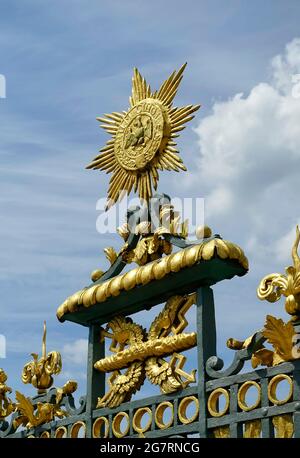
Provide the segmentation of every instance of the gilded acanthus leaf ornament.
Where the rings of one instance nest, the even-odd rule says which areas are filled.
[[[269,367],[274,365],[274,363],[276,360],[274,361],[274,351],[265,348],[261,348],[254,353],[252,354],[251,361],[252,366],[254,369],[260,365],[267,366]]]
[[[144,265],[150,262],[160,258],[164,255],[170,254],[172,251],[172,247],[170,243],[162,238],[156,233],[147,237],[142,238],[138,243],[136,247],[132,252],[132,256],[128,258],[131,262],[135,262],[139,265]]]
[[[239,350],[247,348],[252,342],[254,335],[252,335],[246,339],[244,340],[246,341],[240,341],[233,338],[229,338],[226,343],[227,347],[233,350]]]
[[[245,423],[244,438],[259,438],[261,434],[261,420],[252,420],[254,421],[249,421]]]
[[[104,249],[104,250],[106,257],[110,263],[111,265],[115,262],[117,258],[117,254],[113,247],[108,247]]]
[[[4,419],[8,416],[13,412],[15,408],[15,404],[12,402],[8,396],[8,394],[12,392],[12,389],[8,386],[6,384],[7,379],[7,375],[6,374],[2,368],[0,368],[0,421]]]
[[[158,170],[170,170],[177,171],[186,170],[176,148],[175,139],[180,131],[184,129],[184,124],[194,118],[193,113],[199,109],[200,105],[190,105],[179,108],[171,106],[183,76],[186,63],[178,71],[174,71],[171,75],[162,85],[158,91],[152,92],[149,86],[136,68],[132,80],[132,95],[130,99],[130,106],[128,110],[118,113],[107,114],[102,118],[97,118],[101,123],[101,127],[105,129],[112,137],[106,145],[87,167],[89,169],[100,169],[113,174],[109,186],[107,208],[111,206],[126,193],[130,193],[133,188],[138,192],[140,198],[148,202],[152,195],[152,188],[156,189],[159,177]]]
[[[228,426],[222,426],[213,429],[213,437],[216,438],[229,438],[230,436],[230,427]]]
[[[278,273],[269,274],[262,279],[257,290],[258,299],[274,302],[280,299],[281,295],[286,297],[285,304],[286,311],[291,315],[293,320],[297,320],[300,315],[300,259],[297,250],[299,245],[300,237],[299,227],[297,225],[296,230],[296,238],[292,250],[293,266],[286,267],[286,276]]]
[[[117,229],[118,234],[122,237],[125,242],[126,242],[128,238],[130,233],[130,228],[129,230],[128,223],[126,222],[119,227]]]
[[[294,432],[294,428],[293,417],[291,414],[283,414],[285,415],[281,415],[273,417],[272,421],[274,426],[275,432],[275,437],[278,438],[289,438],[293,437]]]
[[[73,394],[77,389],[78,385],[76,381],[74,380],[69,380],[60,388],[56,388],[56,404],[60,404],[63,398],[63,396],[68,395],[66,396]]]
[[[255,348],[251,356],[251,362],[253,369],[261,365],[270,367],[271,366],[275,366],[285,361],[289,361],[297,358],[298,354],[293,350],[295,331],[292,322],[284,323],[282,319],[278,319],[270,315],[267,315],[265,325],[263,329],[259,331],[264,338],[264,340],[272,346],[272,349],[267,349],[261,341],[259,347]],[[227,344],[228,347],[234,350],[240,350],[247,349],[252,344],[255,334],[246,339],[245,341],[238,341],[232,338],[228,339]]]
[[[131,251],[123,250],[123,260],[127,262],[134,262],[141,266],[160,258],[164,255],[172,254],[172,244],[164,238],[167,234],[182,238],[186,238],[188,233],[188,221],[181,222],[180,214],[174,211],[174,207],[170,204],[166,204],[161,207],[159,215],[159,227],[152,232],[151,231],[151,223],[147,221],[144,221],[137,225],[135,229],[135,233],[140,235],[141,237],[135,248]]]
[[[24,384],[31,383],[36,389],[37,387],[39,393],[44,393],[47,389],[51,387],[53,383],[53,379],[52,375],[60,373],[62,366],[61,356],[59,352],[52,351],[47,354],[46,349],[46,322],[44,322],[44,328],[42,346],[42,355],[40,359],[37,354],[32,352],[33,360],[26,364],[23,369],[22,376],[22,380]]]
[[[263,331],[263,336],[267,338],[268,342],[272,345],[275,350],[275,355],[279,361],[287,361],[292,359],[293,337],[295,333],[294,328],[291,322],[284,323],[282,319],[278,319],[269,315],[267,315],[265,327]]]
[[[178,211],[174,211],[174,206],[170,204],[165,204],[161,207],[159,216],[160,220],[160,227],[156,231],[157,234],[160,235],[170,234],[178,237],[185,238],[188,236],[188,220],[181,222],[181,217]]]
[[[272,366],[273,364],[274,351],[265,348],[262,342],[255,350],[251,355],[251,362],[253,369],[261,365]],[[227,347],[238,352],[249,349],[253,344],[254,339],[256,334],[253,334],[243,341],[240,341],[230,337],[227,341]],[[262,333],[264,330],[259,331]]]
[[[261,281],[257,290],[258,299],[274,302],[280,299],[281,295],[286,297],[285,304],[286,311],[292,316],[291,320],[285,324],[282,319],[279,319],[267,314],[265,326],[260,332],[261,336],[272,346],[272,349],[265,348],[262,341],[259,347],[254,349],[251,357],[252,367],[255,368],[260,365],[271,366],[275,366],[285,361],[289,361],[299,359],[300,355],[298,346],[296,346],[296,336],[295,329],[293,325],[300,317],[300,259],[297,251],[300,239],[300,232],[298,226],[296,228],[296,238],[292,250],[293,266],[286,267],[286,275],[275,273],[265,276]],[[239,351],[248,347],[251,343],[253,335],[242,343],[234,339],[229,339],[227,345],[231,348]]]
[[[47,402],[43,403],[39,401],[36,406],[33,405],[30,399],[26,397],[20,392],[16,391],[16,398],[17,402],[16,407],[16,411],[20,414],[14,419],[13,423],[16,430],[20,425],[24,426],[29,429],[49,422],[55,419],[55,417],[62,418],[66,417],[68,415],[67,412],[60,407],[59,403],[54,404]]]
[[[73,380],[69,380],[60,388],[56,388],[56,394],[53,400],[51,396],[51,402],[46,401],[42,402],[33,403],[31,399],[16,391],[16,403],[14,406],[16,414],[17,414],[13,421],[13,425],[15,429],[22,425],[28,429],[42,425],[51,422],[57,418],[61,419],[68,416],[70,414],[64,409],[61,406],[65,397],[70,395],[76,391],[77,387],[77,382]]]
[[[123,261],[129,264],[133,262],[141,266],[145,265],[150,262],[158,259],[165,255],[171,254],[172,250],[172,244],[164,236],[171,235],[184,239],[188,236],[188,220],[182,222],[179,213],[175,211],[173,205],[169,204],[163,204],[160,209],[157,229],[153,230],[149,221],[145,220],[136,225],[134,229],[134,234],[141,237],[133,249],[129,249],[127,241],[130,232],[127,222],[118,228],[118,234],[126,241],[118,253],[111,246],[104,249],[105,254],[111,265],[121,256]],[[95,277],[96,270],[93,274]]]
[[[162,311],[155,319],[151,325],[148,333],[139,325],[122,316],[116,317],[108,324],[106,330],[102,330],[102,336],[112,338],[110,350],[113,354],[96,362],[94,366],[99,371],[112,373],[109,379],[109,390],[103,397],[98,399],[98,407],[115,407],[126,401],[130,400],[132,395],[141,388],[146,376],[151,383],[159,386],[162,393],[170,393],[186,387],[195,380],[195,370],[190,373],[185,372],[183,368],[186,358],[177,352],[186,350],[195,346],[198,340],[195,333],[182,333],[188,324],[185,315],[195,301],[195,295],[187,296],[174,296],[169,299]],[[169,361],[163,358],[171,356]],[[124,374],[119,371],[125,369]]]

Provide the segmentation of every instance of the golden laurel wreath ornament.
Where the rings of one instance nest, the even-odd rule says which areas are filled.
[[[121,113],[114,112],[110,114],[106,114],[104,118],[97,118],[101,125],[112,137],[106,145],[87,167],[89,169],[99,169],[113,173],[109,184],[107,208],[111,207],[116,201],[124,196],[124,192],[129,194],[134,186],[134,192],[138,191],[140,199],[148,202],[152,195],[152,187],[157,190],[158,177],[158,170],[170,170],[177,171],[186,169],[175,147],[174,138],[179,136],[178,132],[185,128],[184,124],[193,119],[193,113],[199,109],[201,105],[190,105],[180,108],[172,107],[173,101],[182,78],[186,63],[178,71],[174,71],[171,75],[162,85],[159,91],[152,92],[149,86],[136,68],[132,80],[132,95],[129,100],[131,105],[128,110]]]

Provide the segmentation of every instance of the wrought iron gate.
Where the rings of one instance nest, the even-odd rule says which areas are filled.
[[[61,369],[61,358],[58,352],[46,353],[46,327],[44,333],[42,358],[36,358],[24,367],[22,380],[38,389],[38,395],[28,398],[16,391],[16,400],[12,402],[5,372],[0,370],[0,437],[134,437],[164,437],[197,435],[204,437],[300,437],[300,365],[298,352],[300,289],[300,263],[297,251],[300,236],[298,228],[292,254],[294,265],[288,268],[285,275],[273,274],[266,276],[258,287],[258,299],[274,302],[284,295],[287,311],[293,318],[287,323],[268,315],[264,328],[241,342],[231,338],[226,345],[234,351],[233,363],[223,370],[223,363],[216,355],[216,335],[214,302],[212,286],[220,281],[247,274],[249,262],[240,247],[216,235],[206,226],[198,230],[196,241],[189,241],[187,223],[181,222],[167,195],[156,195],[152,203],[152,210],[143,206],[128,209],[125,223],[118,231],[124,242],[118,253],[110,247],[104,251],[112,266],[105,272],[97,270],[92,273],[92,284],[69,297],[56,311],[59,321],[71,321],[89,329],[87,364],[87,392],[76,407],[73,394],[77,387],[76,381],[69,381],[61,388],[52,388],[53,378]],[[129,192],[135,180],[140,197],[149,202],[152,192],[149,175],[156,185],[157,169],[171,164],[175,167],[182,166],[166,136],[172,137],[200,106],[171,109],[171,103],[182,77],[183,67],[166,81],[158,93],[153,93],[136,70],[134,75],[131,108],[125,115],[114,113],[103,120],[105,129],[115,137],[93,162],[90,167],[114,170],[115,175],[109,191],[110,205],[114,203],[122,187]],[[139,311],[149,315],[152,308],[165,302],[146,330],[130,317]],[[153,396],[131,399],[142,388],[146,379],[153,385]],[[193,371],[185,370],[186,358],[184,352],[196,347]],[[187,311],[194,312],[194,330],[187,332]],[[288,384],[288,393],[283,399],[278,396],[278,387],[283,382]],[[256,390],[256,400],[249,402],[247,395],[250,389]],[[252,372],[243,372],[244,363],[251,360]],[[105,351],[105,341],[110,341],[110,351]],[[160,151],[161,157],[155,155],[161,141]],[[153,227],[153,210],[157,224]]]

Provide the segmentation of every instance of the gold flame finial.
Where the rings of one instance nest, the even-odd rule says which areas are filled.
[[[46,338],[47,334],[46,321],[44,321],[43,329],[42,348],[42,355],[40,359],[38,359],[38,354],[32,353],[33,360],[26,364],[23,369],[22,376],[22,380],[24,384],[30,383],[37,388],[39,393],[44,393],[47,389],[51,387],[53,383],[53,379],[52,375],[60,373],[62,366],[61,356],[59,352],[52,351],[47,354],[46,349]]]

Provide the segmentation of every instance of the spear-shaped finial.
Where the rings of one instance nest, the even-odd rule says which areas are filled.
[[[299,227],[297,224],[296,229],[296,237],[292,250],[292,257],[296,271],[299,271],[300,269],[300,259],[297,251],[298,249],[300,238],[300,234]]]
[[[46,359],[46,338],[47,332],[46,325],[46,321],[44,321],[43,331],[42,348],[42,358]]]

